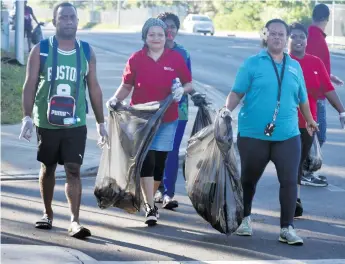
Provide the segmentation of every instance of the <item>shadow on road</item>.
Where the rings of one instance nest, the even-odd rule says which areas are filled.
[[[311,216],[313,220],[305,219],[297,220],[296,225],[306,244],[302,247],[290,247],[277,242],[279,231],[279,218],[263,214],[253,214],[254,236],[250,237],[226,236],[215,231],[197,215],[192,207],[187,201],[180,204],[179,209],[175,212],[164,210],[161,214],[160,223],[155,227],[148,227],[143,224],[143,214],[130,215],[118,210],[100,210],[94,201],[94,207],[90,201],[94,198],[88,194],[85,199],[90,206],[81,206],[81,223],[90,228],[93,236],[86,240],[77,240],[67,236],[67,230],[69,219],[69,211],[62,187],[57,186],[53,208],[54,212],[54,228],[49,231],[35,229],[33,224],[41,215],[42,205],[38,190],[27,186],[2,185],[2,212],[12,212],[13,216],[2,217],[2,231],[1,243],[8,244],[36,244],[66,246],[79,250],[97,259],[108,260],[126,260],[141,260],[140,254],[151,255],[159,259],[184,261],[197,259],[198,254],[191,254],[190,250],[194,249],[230,257],[234,255],[244,258],[275,259],[288,258],[310,259],[335,258],[345,258],[343,247],[345,243],[345,223],[337,220],[324,221],[316,220],[317,216]],[[129,254],[130,251],[140,253],[137,258],[135,254]],[[86,193],[92,192],[87,188]],[[324,230],[331,230],[329,233]],[[314,252],[317,247],[317,254]]]

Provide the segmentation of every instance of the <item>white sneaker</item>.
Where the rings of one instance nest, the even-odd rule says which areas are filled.
[[[178,207],[178,202],[172,198],[167,195],[165,195],[163,201],[162,207],[165,209],[167,209],[171,210]]]
[[[163,201],[163,194],[158,190],[157,190],[154,197],[154,202],[157,203],[162,203]]]
[[[252,233],[251,221],[250,216],[246,216],[248,217],[244,217],[241,224],[237,230],[236,230],[235,234],[241,236],[251,236],[253,232]]]
[[[296,232],[292,226],[287,227],[289,228],[282,228],[280,232],[280,234],[279,241],[291,245],[303,245],[303,239],[298,236],[297,236]]]

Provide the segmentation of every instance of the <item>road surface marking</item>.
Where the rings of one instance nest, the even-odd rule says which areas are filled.
[[[331,57],[344,58],[345,56],[343,55],[332,54],[332,51],[331,53]]]
[[[129,264],[181,264],[195,264],[199,263],[206,264],[237,264],[241,263],[252,264],[345,264],[345,259],[325,259],[303,260],[249,260],[245,260],[241,259],[243,260],[233,261],[98,261],[98,263],[103,264],[118,264],[122,263]]]
[[[345,192],[345,189],[343,189],[334,185],[329,184],[326,188],[327,189],[330,191],[335,192]]]

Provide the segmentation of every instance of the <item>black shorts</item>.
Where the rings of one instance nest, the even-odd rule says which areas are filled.
[[[38,147],[37,160],[41,162],[47,166],[51,166],[57,164],[64,165],[64,163],[73,163],[82,165],[83,161],[86,143],[87,135],[87,126],[80,126],[82,127],[70,128],[58,129],[54,129],[36,128]]]

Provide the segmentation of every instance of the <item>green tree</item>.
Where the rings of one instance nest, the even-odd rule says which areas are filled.
[[[230,30],[246,30],[244,31],[253,30],[259,30],[260,27],[262,27],[262,24],[260,15],[263,9],[263,5],[262,1],[232,1],[232,3],[222,3],[226,5],[226,12],[222,11],[220,13],[218,9],[218,14],[215,18],[215,23],[219,29]]]
[[[2,0],[1,3],[1,11],[6,10],[6,7],[4,3],[3,2]],[[1,15],[1,31],[4,31],[3,26],[3,18]]]
[[[279,1],[281,0],[253,1],[234,0],[232,1],[221,0],[223,1],[214,0],[213,3],[216,13],[214,20],[217,28],[227,30],[248,30],[250,31],[255,30],[260,30],[267,21],[274,18],[279,18],[284,20],[288,23],[296,22],[300,22],[308,26],[311,21],[311,16],[314,5],[314,1],[310,0],[300,0],[302,1],[291,0]]]
[[[63,1],[57,0],[41,0],[40,2],[39,0],[39,5],[47,7],[50,9],[54,8],[55,5],[62,2]],[[83,9],[89,6],[89,1],[85,0],[76,0],[72,1],[69,1],[78,8],[79,8]],[[113,1],[108,1],[111,2]]]
[[[38,3],[42,6],[47,7],[50,9],[52,9],[55,5],[56,4],[59,2],[55,0],[42,0]]]

